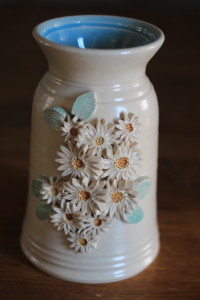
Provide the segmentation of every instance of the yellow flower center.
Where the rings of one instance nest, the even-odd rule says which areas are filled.
[[[97,219],[94,220],[94,225],[98,227],[102,225],[102,221],[101,220],[97,218]]]
[[[73,215],[71,214],[65,214],[63,217],[64,222],[67,223],[67,222],[72,220],[73,219]]]
[[[77,128],[73,127],[70,129],[70,134],[73,136],[77,136],[78,135],[78,131]]]
[[[81,190],[78,194],[78,196],[81,200],[85,201],[89,199],[90,197],[90,193],[88,191],[84,190],[82,192]]]
[[[123,194],[120,192],[116,192],[112,194],[111,199],[112,197],[112,202],[117,203],[119,203],[123,198]]]
[[[129,159],[126,157],[122,157],[118,159],[114,162],[115,167],[119,169],[123,169],[127,167],[129,163]]]
[[[58,189],[56,188],[52,188],[50,191],[51,195],[54,196],[58,195]]]
[[[129,132],[133,131],[134,128],[133,128],[132,124],[126,124],[125,127],[125,129]]]
[[[78,158],[73,158],[71,163],[73,168],[77,170],[79,170],[83,168],[84,166],[84,165],[83,161]]]
[[[87,240],[83,238],[79,238],[79,242],[81,246],[86,246],[87,244]]]
[[[97,137],[95,141],[97,146],[101,146],[104,142],[104,138],[102,137]]]

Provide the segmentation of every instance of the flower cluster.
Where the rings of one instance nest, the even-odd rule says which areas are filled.
[[[88,122],[79,121],[77,115],[72,118],[69,115],[60,128],[61,134],[64,138],[64,142],[57,154],[56,161],[59,165],[57,170],[62,172],[60,177],[50,177],[47,181],[43,182],[40,192],[43,201],[50,205],[52,210],[50,216],[50,220],[57,229],[64,232],[71,248],[82,253],[89,252],[96,247],[100,234],[110,229],[113,217],[126,222],[126,215],[133,213],[136,205],[137,193],[134,184],[134,179],[136,175],[136,166],[139,165],[141,158],[141,152],[136,142],[140,126],[138,119],[134,114],[121,113],[120,118],[111,124],[102,119],[97,119],[94,125]]]

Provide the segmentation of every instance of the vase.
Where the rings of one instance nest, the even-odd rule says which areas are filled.
[[[34,28],[33,35],[47,59],[49,68],[41,80],[35,92],[32,111],[32,123],[30,157],[29,193],[21,240],[22,249],[29,260],[40,269],[54,276],[71,281],[85,283],[103,283],[117,281],[136,275],[154,261],[159,249],[159,238],[157,220],[156,195],[158,128],[158,106],[155,91],[145,72],[146,65],[161,46],[164,40],[163,32],[153,25],[142,21],[123,17],[83,15],[58,18],[44,22]]]

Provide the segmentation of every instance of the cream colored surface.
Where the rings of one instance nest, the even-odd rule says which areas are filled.
[[[162,34],[157,41],[148,45],[130,49],[125,53],[121,50],[87,50],[62,46],[53,47],[46,45],[41,41],[38,42],[48,60],[50,70],[44,75],[37,88],[34,98],[32,113],[31,154],[30,171],[30,184],[28,201],[21,242],[24,253],[37,267],[55,276],[68,280],[89,283],[99,283],[116,281],[130,277],[141,271],[152,262],[158,253],[159,243],[156,210],[156,185],[157,163],[158,119],[158,108],[156,95],[153,87],[145,73],[145,68],[147,63],[163,43],[164,38]],[[60,106],[70,111],[74,100],[81,94],[92,90],[96,93],[97,105],[93,118],[104,118],[110,121],[119,116],[120,111],[132,112],[139,117],[142,126],[138,141],[143,154],[142,166],[137,168],[137,176],[148,175],[152,180],[152,187],[147,197],[139,202],[144,211],[144,218],[142,222],[134,225],[115,220],[110,231],[102,234],[97,249],[89,254],[77,254],[66,246],[67,240],[65,235],[59,232],[49,222],[42,222],[37,218],[35,211],[38,201],[31,193],[31,181],[42,173],[48,176],[59,174],[57,170],[58,165],[55,161],[56,153],[63,142],[63,138],[60,133],[47,126],[43,118],[43,111],[47,106],[54,105]]]

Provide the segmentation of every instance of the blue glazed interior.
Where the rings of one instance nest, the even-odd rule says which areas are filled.
[[[81,48],[94,49],[119,49],[136,47],[148,44],[157,40],[159,33],[157,29],[153,26],[144,22],[132,19],[119,17],[99,16],[77,16],[75,17],[67,17],[55,19],[42,23],[38,28],[39,34],[44,38],[58,44]]]

